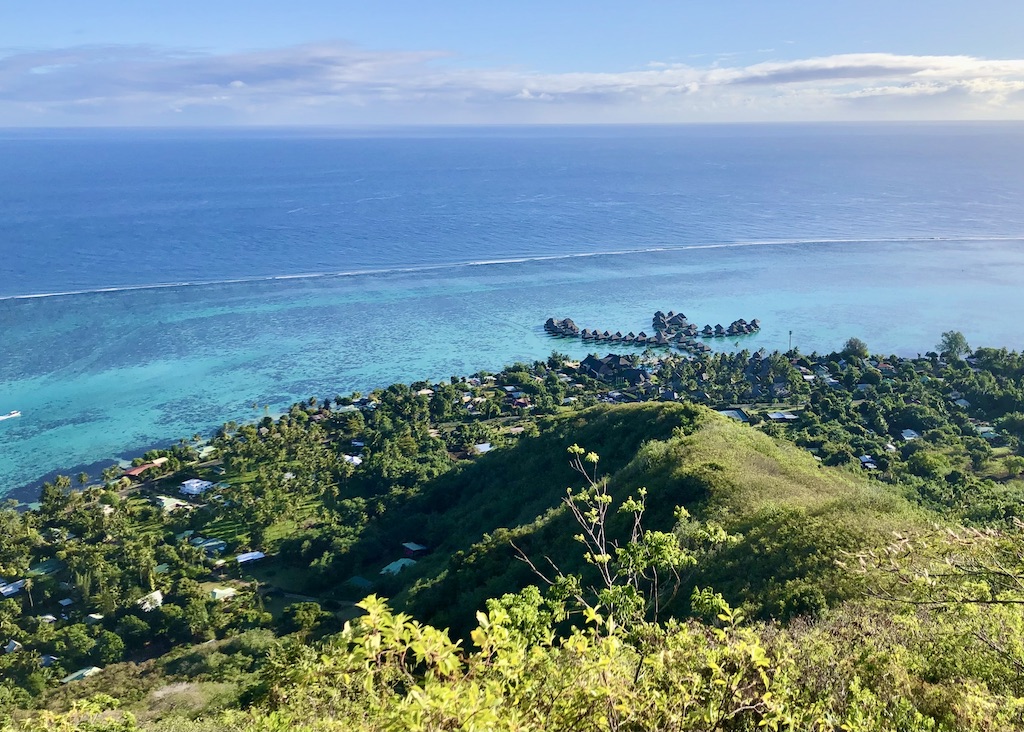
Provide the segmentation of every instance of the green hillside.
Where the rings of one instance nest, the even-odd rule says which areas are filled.
[[[66,476],[45,487],[38,511],[0,510],[0,575],[18,578],[0,604],[0,729],[184,732],[280,730],[903,730],[1024,729],[1024,526],[1021,522],[1021,358],[981,351],[976,367],[935,358],[875,363],[829,356],[722,358],[659,364],[659,386],[640,385],[613,398],[612,385],[582,378],[558,358],[444,384],[395,385],[371,395],[295,405],[287,415],[255,425],[226,425],[201,457],[186,442],[136,460],[149,477],[134,482],[112,466],[100,484],[75,492]],[[749,376],[766,389],[810,391],[787,404],[732,410],[738,422],[675,393],[692,379],[711,391],[734,388]],[[182,480],[194,476],[217,484],[209,495],[166,507]],[[393,576],[381,572],[409,551],[415,560]],[[243,568],[235,557],[251,550],[266,556]]]
[[[165,665],[165,684],[133,697],[129,707],[143,716],[141,727],[156,732],[402,730],[903,730],[910,732],[969,729],[1012,730],[1024,721],[1023,688],[1013,664],[1024,616],[1012,597],[985,614],[961,600],[932,607],[864,600],[865,573],[847,570],[848,554],[886,545],[894,534],[928,536],[930,515],[862,472],[826,467],[797,447],[698,407],[669,403],[597,408],[545,422],[540,434],[429,482],[418,495],[383,519],[372,533],[383,544],[411,534],[431,542],[431,553],[392,581],[408,586],[393,602],[412,614],[399,614],[377,597],[359,603],[363,614],[339,633],[314,643],[302,633],[275,643],[261,637],[262,661],[225,643],[194,650]],[[585,586],[594,575],[573,535],[580,529],[562,499],[584,479],[569,467],[568,444],[598,448],[614,506],[647,488],[646,526],[671,533],[698,558],[662,622],[612,626],[603,607],[570,600],[568,617],[534,590],[517,591],[538,579],[516,558],[510,540],[536,560],[547,556],[566,573],[581,572]],[[103,696],[50,718],[53,728],[132,732],[138,723]],[[625,543],[632,515],[612,513],[608,531]],[[718,526],[732,539],[701,547],[696,529]],[[238,678],[241,709],[217,711],[231,695],[228,679]],[[98,676],[80,687],[93,693],[109,689]],[[192,681],[175,678],[175,664],[192,669]],[[190,697],[204,702],[205,716],[183,702]],[[691,517],[678,521],[675,506],[686,505]]]
[[[890,488],[853,471],[823,467],[806,452],[702,408],[689,405],[654,403],[595,408],[578,415],[550,420],[539,437],[522,441],[515,448],[486,456],[458,473],[446,475],[425,488],[422,496],[382,524],[381,533],[393,543],[401,536],[418,536],[433,551],[399,576],[408,590],[400,591],[395,601],[417,617],[463,633],[487,600],[538,581],[528,566],[518,560],[510,541],[533,558],[548,557],[567,573],[583,570],[572,518],[561,504],[568,486],[579,487],[581,480],[568,466],[567,446],[577,443],[600,454],[599,472],[608,477],[611,494],[619,501],[643,487],[648,488],[646,527],[667,532],[675,527],[674,507],[685,506],[697,519],[717,521],[740,541],[711,553],[689,579],[691,584],[710,585],[752,614],[782,618],[820,610],[850,595],[834,563],[842,554],[878,542],[898,528],[906,530],[921,521],[920,514]],[[627,529],[625,517],[616,517],[612,527],[622,535]],[[677,604],[675,611],[685,613],[689,608]]]

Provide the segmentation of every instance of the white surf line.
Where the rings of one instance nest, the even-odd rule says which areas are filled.
[[[355,270],[254,276],[215,280],[203,280],[102,287],[88,289],[0,296],[0,301],[47,298],[172,288],[198,287],[286,280],[295,280],[340,277],[352,277],[400,273],[410,273],[478,266],[490,266],[532,262],[566,260],[579,258],[623,256],[651,253],[762,246],[785,246],[823,244],[860,244],[945,242],[1024,241],[1024,236],[1004,236],[948,237],[933,236],[929,237],[800,239],[774,239],[651,247],[620,250],[583,252],[468,261]]]

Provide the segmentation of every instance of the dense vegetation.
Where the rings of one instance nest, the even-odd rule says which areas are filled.
[[[632,356],[600,376],[561,357],[440,384],[395,385],[368,395],[314,399],[251,425],[227,424],[207,445],[198,439],[142,456],[130,476],[112,466],[98,484],[64,478],[44,487],[38,508],[0,510],[0,638],[0,722],[21,729],[567,729],[1016,729],[1023,726],[1024,561],[1019,548],[1024,426],[1024,356],[1001,349],[968,350],[953,334],[943,334],[942,351],[915,359],[873,358],[856,338],[834,354],[719,354],[698,358]],[[200,496],[170,501],[189,477],[217,483]],[[59,683],[74,671],[94,667],[95,675]],[[236,560],[252,550],[268,555],[251,563]]]

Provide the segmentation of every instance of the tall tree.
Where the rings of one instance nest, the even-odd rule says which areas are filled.
[[[842,351],[843,355],[849,357],[866,358],[870,355],[868,347],[864,341],[855,337],[851,337],[845,343]]]
[[[959,360],[965,355],[970,352],[970,348],[966,339],[962,332],[953,330],[942,333],[941,339],[937,347],[939,351],[946,354],[951,358],[955,360]]]

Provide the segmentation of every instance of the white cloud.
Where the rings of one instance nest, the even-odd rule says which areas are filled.
[[[443,52],[380,52],[341,43],[323,43],[248,53],[208,54],[134,46],[83,47],[9,54],[0,58],[0,118],[7,124],[291,124],[503,122],[656,122],[903,118],[1024,118],[1024,59],[995,60],[964,56],[920,56],[874,53],[842,55],[731,66],[722,57],[711,66],[653,61],[637,71],[542,73],[510,68],[465,67]]]

